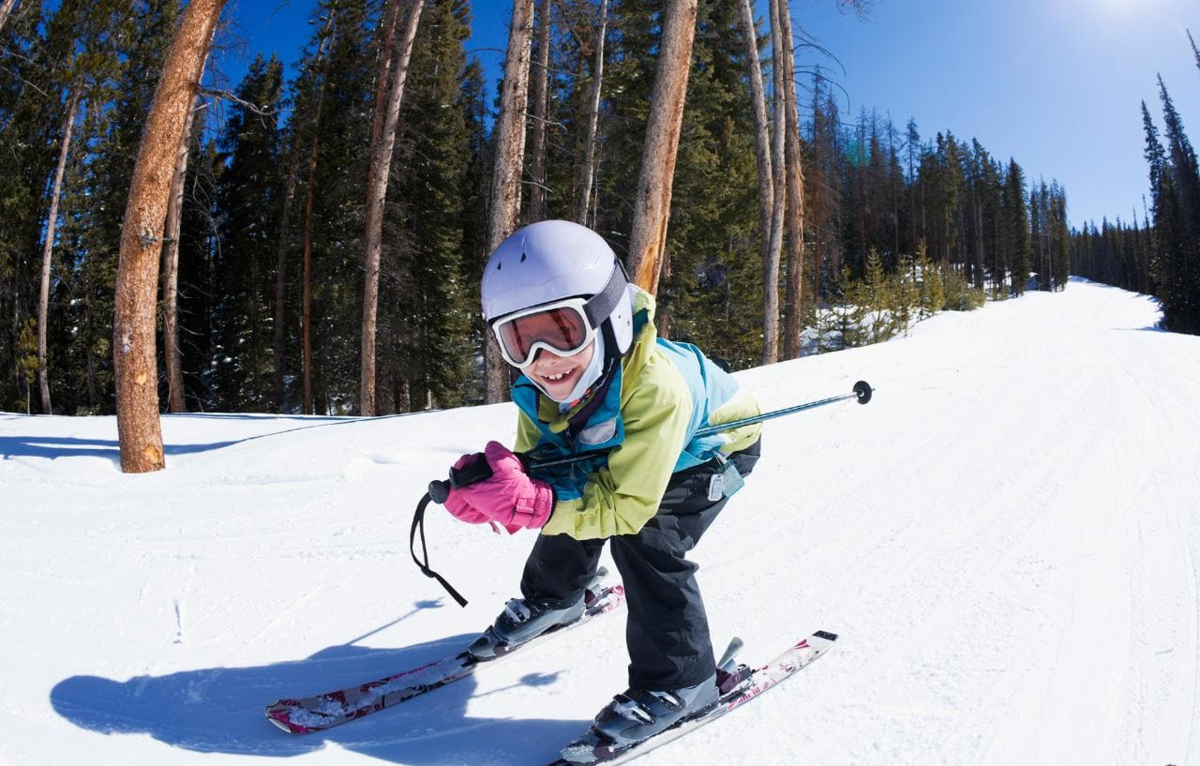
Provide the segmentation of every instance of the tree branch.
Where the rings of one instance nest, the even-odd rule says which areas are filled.
[[[262,116],[271,116],[277,113],[278,110],[261,107],[259,105],[243,100],[231,92],[227,91],[210,88],[202,85],[197,92],[201,95],[206,96],[216,99],[228,100],[238,104],[257,115]]]

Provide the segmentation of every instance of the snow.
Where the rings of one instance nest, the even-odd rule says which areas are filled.
[[[743,709],[655,752],[643,762],[673,766],[716,764],[1169,764],[1200,763],[1197,562],[1200,552],[1200,339],[1157,331],[1158,309],[1148,297],[1075,279],[1063,294],[1032,294],[970,313],[938,315],[893,342],[744,371],[739,380],[771,409],[847,392],[861,378],[878,389],[870,405],[838,404],[768,422],[761,464],[695,552],[715,638],[744,637],[743,661],[762,663],[816,628],[841,634],[830,655]],[[514,594],[531,535],[499,536],[429,509],[430,563],[471,600],[462,610],[412,564],[407,547],[413,508],[425,489],[461,453],[514,437],[514,409],[505,405],[378,419],[212,415],[163,417],[168,471],[127,477],[118,470],[115,419],[0,416],[0,689],[0,764],[270,763],[537,764],[550,759],[624,683],[623,613],[616,613],[419,699],[315,736],[288,736],[264,720],[262,705],[385,676],[441,658],[481,630]]]

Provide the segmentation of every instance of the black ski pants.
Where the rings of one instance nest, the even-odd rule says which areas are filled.
[[[672,475],[655,516],[636,534],[615,536],[609,539],[577,540],[565,534],[539,537],[526,563],[521,584],[523,598],[556,604],[573,602],[595,574],[604,544],[611,541],[611,551],[625,588],[628,611],[626,632],[630,687],[647,691],[676,689],[701,683],[715,671],[715,660],[704,606],[695,576],[697,565],[685,558],[724,507],[729,499],[709,500],[711,478],[724,467],[715,459]],[[729,457],[743,477],[751,473],[760,455],[761,440]]]

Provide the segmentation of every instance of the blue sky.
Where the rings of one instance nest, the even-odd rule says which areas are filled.
[[[843,114],[848,120],[864,108],[891,116],[901,129],[911,116],[925,139],[948,129],[961,139],[977,138],[995,157],[1015,157],[1032,178],[1056,179],[1066,187],[1072,223],[1118,217],[1128,221],[1148,188],[1139,102],[1145,99],[1162,128],[1155,75],[1161,73],[1194,143],[1200,144],[1200,77],[1184,29],[1200,40],[1200,2],[1185,0],[877,0],[867,20],[839,12],[833,0],[791,0],[795,25],[836,57],[835,61],[810,49],[802,50],[798,65],[807,69],[818,64],[841,85]],[[307,21],[313,0],[233,0],[227,14],[244,46],[217,57],[223,76],[236,81],[255,52],[277,52],[287,65],[294,64],[311,31]],[[502,61],[511,3],[505,0],[475,3],[474,34],[468,45],[496,75]]]

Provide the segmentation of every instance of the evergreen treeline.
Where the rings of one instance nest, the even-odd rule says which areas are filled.
[[[865,276],[868,254],[876,249],[887,272],[910,267],[923,242],[931,262],[960,275],[967,283],[998,298],[1023,293],[1031,284],[1043,290],[1062,289],[1069,273],[1069,234],[1066,215],[1066,192],[1058,183],[1030,185],[1023,168],[1012,158],[1006,163],[992,156],[977,140],[963,141],[946,131],[925,142],[912,119],[901,134],[892,121],[864,111],[853,125],[843,126],[833,94],[817,75],[812,86],[812,121],[806,168],[807,219],[816,269],[815,293],[823,298],[839,294],[839,277],[844,271],[857,280]]]
[[[1200,335],[1200,164],[1165,84],[1159,76],[1158,87],[1164,130],[1160,130],[1144,100],[1140,105],[1145,134],[1144,156],[1149,166],[1150,196],[1140,224],[1135,210],[1129,222],[1103,220],[1099,228],[1093,221],[1072,235],[1073,258],[1079,275],[1119,287],[1157,296],[1162,306],[1164,329]],[[1189,33],[1193,54],[1200,71],[1200,51]]]
[[[257,58],[231,93],[202,92],[191,132],[179,236],[178,317],[185,408],[192,410],[352,413],[358,410],[365,212],[386,8],[385,0],[319,0],[311,16],[313,34],[291,80],[277,58]],[[37,404],[39,287],[45,244],[52,246],[44,366],[56,413],[107,413],[114,411],[112,351],[113,291],[122,218],[144,118],[180,11],[180,0],[22,1],[0,30],[0,410]],[[802,86],[806,259],[802,286],[806,326],[820,329],[820,307],[851,301],[860,286],[894,283],[906,306],[886,309],[889,326],[904,328],[924,311],[970,308],[984,290],[996,298],[1065,284],[1069,259],[1065,191],[1055,183],[1031,185],[1023,168],[947,131],[924,139],[912,120],[904,128],[865,110],[848,122],[820,71]],[[481,396],[478,279],[486,245],[492,153],[485,69],[464,47],[472,17],[468,0],[425,0],[407,74],[383,220],[377,340],[377,413],[477,402]],[[752,97],[737,4],[701,0],[676,173],[668,245],[658,296],[663,320],[674,338],[693,340],[739,369],[758,364],[762,342],[763,286]],[[547,93],[543,152],[527,152],[525,219],[543,216],[585,221],[626,253],[654,73],[662,0],[565,0],[545,4]],[[587,183],[589,116],[601,42],[603,66],[592,184]],[[51,217],[56,170],[65,156],[60,203]],[[759,20],[759,50],[768,49],[764,22]]]

